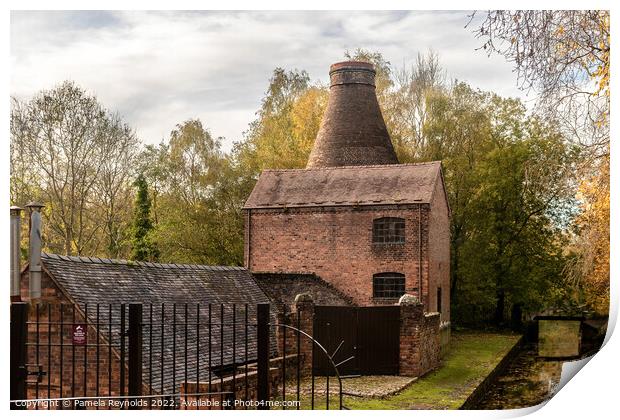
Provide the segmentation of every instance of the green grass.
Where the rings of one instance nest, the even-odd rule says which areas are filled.
[[[481,332],[453,332],[449,352],[443,359],[441,367],[421,378],[397,394],[381,398],[366,398],[343,396],[343,404],[348,408],[357,410],[364,409],[458,409],[477,386],[495,367],[519,339],[519,335]],[[315,408],[325,408],[325,396],[315,396]],[[337,395],[333,394],[330,397],[330,409],[338,409]],[[303,410],[311,407],[306,397],[302,397],[301,406]]]

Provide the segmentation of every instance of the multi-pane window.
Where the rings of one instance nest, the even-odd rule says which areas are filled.
[[[401,218],[386,217],[373,220],[373,238],[372,242],[378,244],[405,243],[405,220]]]
[[[373,297],[378,298],[399,298],[405,294],[405,274],[388,272],[389,273],[379,273],[373,275]]]

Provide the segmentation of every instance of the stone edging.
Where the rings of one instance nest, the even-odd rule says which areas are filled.
[[[475,409],[475,407],[482,397],[488,390],[493,381],[505,370],[511,361],[518,352],[525,341],[525,335],[523,335],[513,346],[510,350],[495,367],[491,372],[472,392],[465,401],[459,408],[459,410],[470,410]]]

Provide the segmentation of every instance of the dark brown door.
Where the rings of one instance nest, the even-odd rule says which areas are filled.
[[[357,349],[356,356],[361,373],[365,375],[398,375],[399,363],[399,326],[400,308],[396,306],[383,306],[381,307],[357,307]]]
[[[333,355],[333,359],[336,364],[355,355],[355,348],[357,340],[357,315],[356,308],[352,307],[336,306],[316,306],[315,310],[314,327],[313,325],[314,337],[327,351],[331,355]],[[314,351],[313,364],[316,375],[334,375],[334,370],[333,366],[329,360],[319,348],[315,347]],[[340,374],[358,374],[356,357],[338,367]]]
[[[396,306],[354,307],[315,306],[314,337],[333,357],[333,361],[337,364],[343,362],[338,368],[340,375],[398,374],[399,362],[399,330],[400,308]],[[315,348],[313,363],[315,374],[319,375],[334,374],[333,366],[323,352]],[[353,356],[352,360],[344,361]]]

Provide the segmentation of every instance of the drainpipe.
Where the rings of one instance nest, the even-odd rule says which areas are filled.
[[[21,240],[21,213],[23,209],[17,206],[12,206],[10,209],[10,259],[11,281],[11,302],[17,302],[21,300],[21,292],[20,288],[21,272],[20,244]]]
[[[418,287],[419,301],[424,304],[424,297],[422,288],[423,284],[422,265],[422,234],[421,230],[422,226],[421,219],[422,214],[421,209],[421,204],[418,204]]]
[[[248,209],[247,212],[247,221],[246,225],[247,233],[246,243],[247,249],[247,257],[246,266],[247,270],[251,271],[251,254],[252,250],[251,245],[251,231],[252,209]]]
[[[44,205],[36,202],[31,202],[26,207],[30,210],[31,216],[30,220],[29,251],[29,291],[30,299],[40,299],[41,295],[41,250],[42,246],[41,223],[41,214],[40,212]]]

